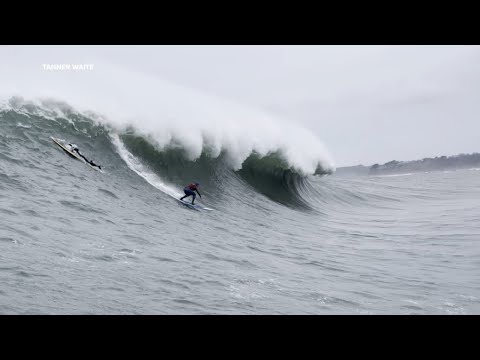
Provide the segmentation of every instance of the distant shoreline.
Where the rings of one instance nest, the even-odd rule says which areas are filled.
[[[335,173],[341,175],[345,174],[362,175],[399,174],[408,173],[434,171],[454,170],[476,168],[480,168],[480,153],[473,153],[471,154],[461,154],[449,157],[443,156],[432,158],[425,158],[420,160],[406,161],[399,161],[393,160],[384,164],[376,164],[369,166],[360,165],[343,167],[338,167]]]

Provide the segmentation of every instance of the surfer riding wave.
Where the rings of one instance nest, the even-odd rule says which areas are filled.
[[[179,199],[182,200],[187,197],[192,196],[193,196],[192,203],[193,206],[196,196],[195,191],[197,192],[201,199],[201,194],[199,193],[198,188],[201,185],[197,182],[193,183],[192,183],[186,186],[184,189],[185,196]]]

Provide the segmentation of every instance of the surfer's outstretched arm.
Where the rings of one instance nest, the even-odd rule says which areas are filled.
[[[198,190],[195,190],[200,197],[201,198],[202,197]]]

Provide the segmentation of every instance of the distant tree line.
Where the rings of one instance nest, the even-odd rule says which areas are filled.
[[[420,160],[410,161],[401,161],[393,160],[383,164],[375,164],[371,166],[357,165],[358,166],[343,167],[337,168],[336,173],[340,175],[344,174],[359,175],[398,174],[416,172],[436,171],[462,169],[476,168],[480,168],[480,153],[466,154],[461,154],[449,157],[443,156],[432,158],[425,158]]]
[[[404,173],[413,172],[436,171],[458,169],[464,169],[480,167],[480,153],[474,153],[472,154],[461,154],[449,157],[443,156],[432,158],[426,158],[414,161],[405,161],[405,162],[393,160],[382,165],[378,164],[372,165],[369,169],[369,174],[388,173]]]

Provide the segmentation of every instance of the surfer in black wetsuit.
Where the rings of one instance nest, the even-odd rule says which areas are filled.
[[[196,182],[194,183],[192,183],[186,186],[184,189],[185,196],[179,199],[182,200],[187,197],[192,196],[193,196],[192,203],[193,206],[195,201],[196,195],[194,191],[196,191],[200,197],[201,199],[201,194],[199,193],[198,188],[200,184]]]
[[[75,152],[80,156],[88,163],[93,166],[98,167],[100,170],[101,168],[101,166],[96,164],[91,160],[88,160],[84,155],[79,152],[78,147],[74,144],[68,144],[69,147],[71,151]]]

